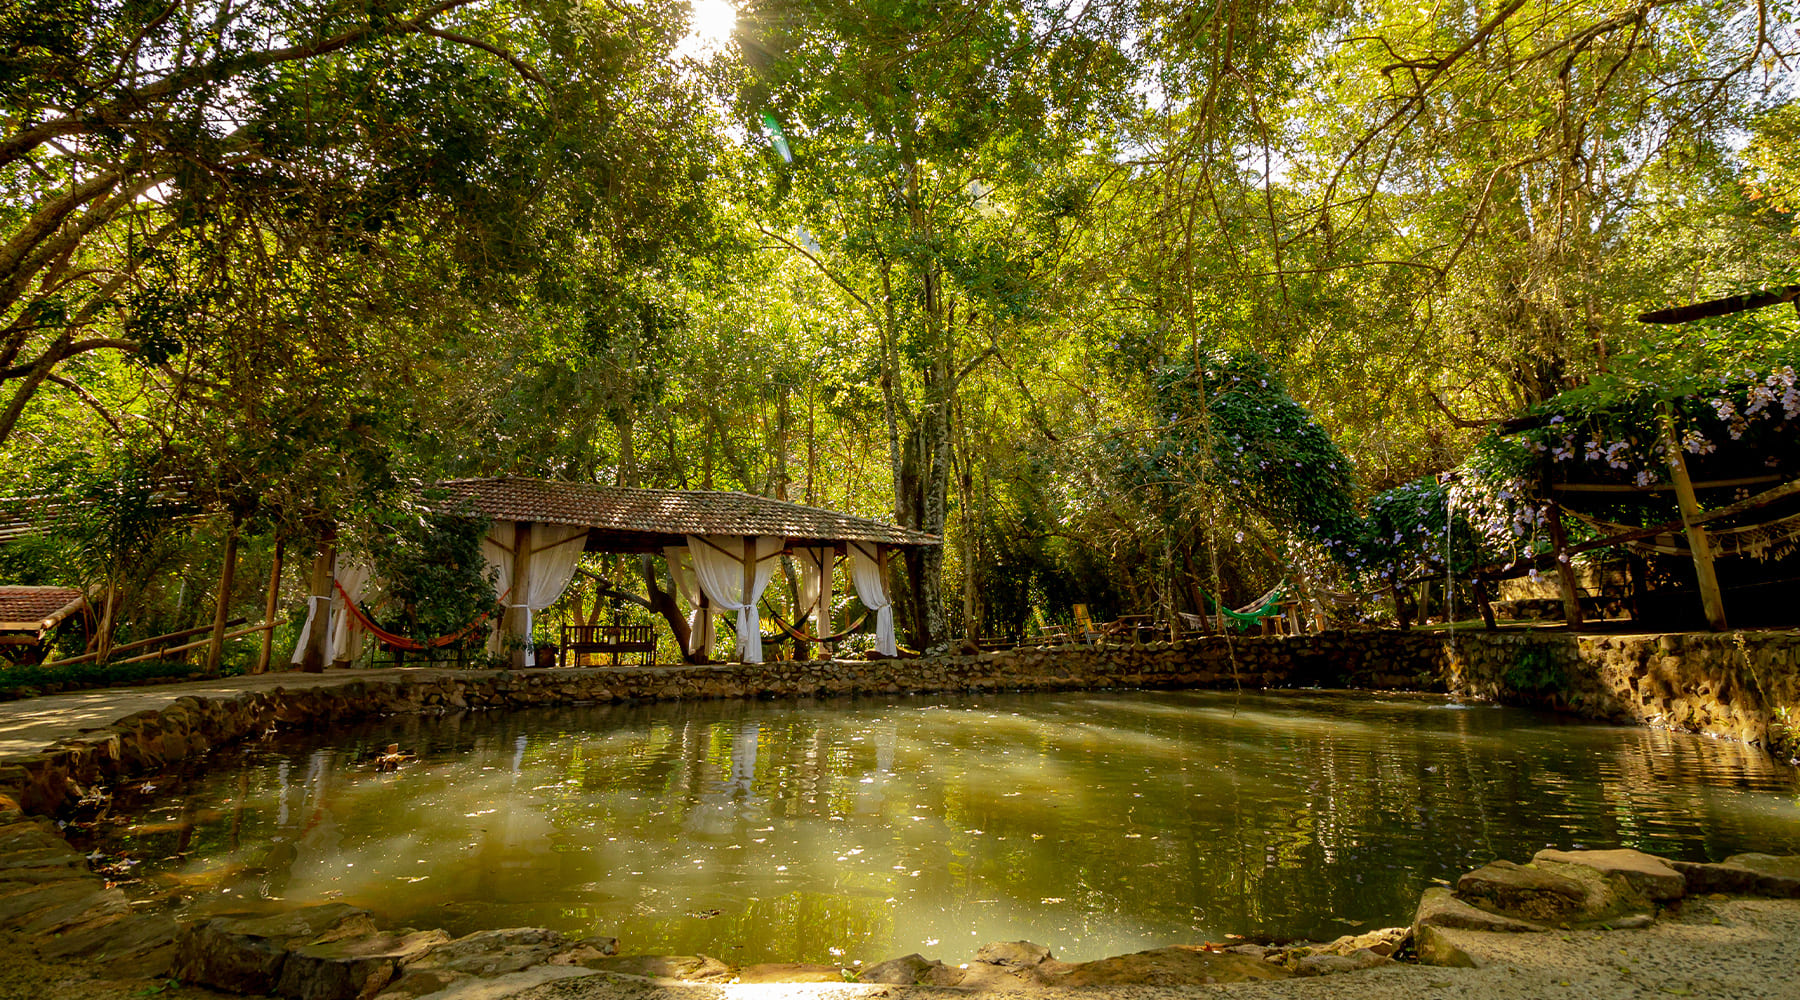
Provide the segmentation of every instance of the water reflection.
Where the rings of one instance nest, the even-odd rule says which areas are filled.
[[[258,745],[178,786],[97,847],[142,859],[143,893],[178,887],[197,910],[342,899],[408,924],[453,930],[527,924],[618,936],[629,952],[710,953],[734,960],[878,960],[913,951],[959,961],[985,940],[1031,938],[1075,959],[1232,935],[1324,937],[1407,921],[1421,887],[1496,857],[1524,859],[1540,847],[1632,847],[1706,860],[1743,850],[1800,852],[1796,773],[1745,747],[1647,730],[1572,725],[1526,713],[1474,706],[1446,712],[1442,701],[1307,694],[1157,693],[868,701],[795,706],[734,703],[569,709],[398,719],[309,744],[289,737]],[[396,773],[376,773],[371,760],[391,741],[418,757]]]

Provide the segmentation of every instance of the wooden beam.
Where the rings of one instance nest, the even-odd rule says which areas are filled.
[[[1576,483],[1552,484],[1549,489],[1553,492],[1582,493],[1633,493],[1671,491],[1677,488],[1673,482],[1654,484],[1642,487],[1628,484]],[[1762,475],[1691,483],[1694,490],[1729,488],[1779,482],[1784,478],[1779,475]]]
[[[220,665],[231,593],[235,575],[239,540],[239,524],[233,516],[227,533],[218,593],[216,597],[211,639],[208,648],[204,669],[208,676],[217,675]],[[273,616],[265,616],[265,621]]]
[[[813,548],[814,553],[821,553],[820,575],[817,606],[814,617],[814,633],[821,637],[830,636],[834,630],[831,614],[836,560],[835,549]],[[819,644],[818,653],[828,660],[834,655],[830,645],[822,640]],[[809,415],[809,438],[810,434],[810,419]]]
[[[147,646],[205,633],[212,629],[213,625],[204,625],[116,646],[111,650],[115,654],[140,649]],[[80,664],[96,660],[99,653],[95,652],[59,660],[44,662],[41,666]],[[226,623],[229,629],[246,623],[247,619],[237,618]],[[211,640],[200,640],[181,647],[184,651],[197,645],[203,645]],[[122,660],[117,662],[132,662],[150,657],[137,657],[129,660]],[[170,650],[159,650],[150,655],[161,655]],[[237,633],[226,635],[228,640]]]
[[[211,637],[181,645],[115,661],[119,665],[158,658],[175,653],[185,652],[203,646],[209,645],[212,641]],[[259,631],[272,630],[277,624],[273,622],[264,622],[257,625],[225,633],[224,638],[230,640]],[[207,631],[206,626],[199,631]]]
[[[1800,301],[1800,285],[1787,286],[1644,313],[1637,317],[1639,322],[1654,324],[1678,324],[1700,319],[1727,315],[1791,301]]]
[[[1688,477],[1686,460],[1678,444],[1672,417],[1665,411],[1662,416],[1663,443],[1695,567],[1705,615],[1712,631],[1725,631],[1728,626],[1706,530],[1700,521],[1701,513],[1693,485]]]
[[[505,612],[506,634],[516,640],[515,647],[508,655],[510,665],[517,669],[534,665],[535,657],[531,647],[532,640],[529,609],[525,606],[528,588],[532,552],[530,543],[532,522],[518,520],[515,524],[510,603]]]
[[[751,602],[757,565],[756,553],[757,549],[757,536],[743,536],[743,553],[741,559],[742,571],[740,600],[747,604]],[[751,638],[744,634],[744,629],[738,628],[736,644],[739,662],[750,662],[748,658],[748,645]]]

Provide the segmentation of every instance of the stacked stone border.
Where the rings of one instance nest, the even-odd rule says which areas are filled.
[[[440,671],[208,699],[184,696],[161,710],[139,712],[26,756],[0,761],[0,823],[26,815],[55,816],[97,785],[158,772],[185,757],[282,727],[313,729],[371,716],[467,709],[504,709],[585,703],[971,692],[1124,689],[1256,689],[1312,687],[1447,693],[1460,698],[1553,708],[1598,721],[1655,725],[1766,746],[1783,744],[1788,719],[1800,714],[1800,631],[1634,635],[1572,635],[1551,631],[1447,634],[1416,632],[1335,632],[1291,637],[1207,638],[1171,643],[1061,646],[903,660],[846,660],[638,668]]]

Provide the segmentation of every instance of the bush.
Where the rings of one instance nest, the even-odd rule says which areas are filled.
[[[160,681],[184,680],[198,673],[198,669],[186,663],[154,660],[125,664],[103,664],[85,663],[47,666],[27,665],[0,668],[0,699],[15,699],[67,688],[86,688],[136,684]]]

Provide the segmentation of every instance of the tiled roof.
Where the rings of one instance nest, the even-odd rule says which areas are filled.
[[[100,501],[91,497],[72,497],[57,492],[0,497],[0,546],[36,532],[66,527],[77,522],[84,514],[100,508]],[[160,477],[152,488],[150,501],[159,512],[171,518],[191,517],[200,512],[189,496],[190,480],[184,477]]]
[[[522,478],[504,477],[443,481],[427,489],[426,495],[435,508],[451,509],[465,503],[478,513],[499,521],[526,521],[585,526],[623,535],[680,536],[695,534],[779,536],[791,542],[870,541],[892,546],[922,546],[942,544],[937,536],[843,513],[732,491],[698,491],[628,488]]]
[[[79,607],[83,599],[83,592],[75,588],[18,586],[0,586],[0,630],[19,631],[35,631],[52,626]]]

